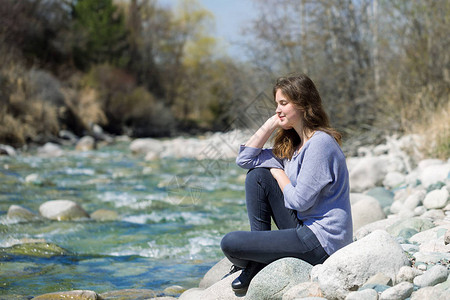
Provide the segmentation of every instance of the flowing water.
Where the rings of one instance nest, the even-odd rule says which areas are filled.
[[[192,159],[161,159],[149,162],[145,161],[142,155],[131,155],[128,143],[123,142],[101,147],[96,151],[78,152],[66,148],[63,156],[49,158],[41,157],[32,151],[15,157],[0,157],[0,246],[4,251],[0,256],[0,295],[18,295],[33,296],[45,293],[78,289],[94,290],[98,293],[121,289],[144,288],[159,291],[171,285],[180,285],[186,288],[195,287],[210,267],[223,257],[220,247],[221,236],[230,231],[248,229],[245,206],[243,178],[246,173],[231,161],[200,161]],[[89,213],[102,209],[115,210],[119,216],[116,221],[97,221],[90,219],[71,221],[57,221],[43,220],[24,222],[9,219],[5,216],[9,207],[14,204],[23,206],[37,213],[40,205],[46,201],[59,199],[74,200]],[[26,239],[36,239],[55,244],[67,250],[64,255],[27,255],[10,253],[4,249],[22,242]],[[37,178],[28,183],[25,179],[29,174],[38,174]]]

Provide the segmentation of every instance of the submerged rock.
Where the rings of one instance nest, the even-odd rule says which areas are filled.
[[[28,256],[43,257],[47,258],[57,256],[69,255],[70,253],[69,251],[55,244],[51,243],[41,242],[35,243],[29,243],[17,244],[10,247],[4,248],[0,248],[0,253],[10,255],[21,255]]]
[[[67,291],[51,293],[44,294],[33,298],[31,299],[35,300],[58,300],[63,299],[84,300],[98,300],[102,299],[96,292],[87,290],[75,290],[71,291]]]
[[[105,209],[100,209],[95,211],[89,216],[93,219],[99,221],[114,221],[119,219],[118,214],[116,211]]]
[[[24,222],[36,220],[39,220],[40,218],[39,216],[30,210],[24,207],[17,205],[11,205],[8,210],[7,217],[9,219],[11,219],[16,220],[20,222]]]
[[[158,295],[155,291],[148,289],[122,289],[124,290],[119,290],[111,291],[103,293],[100,294],[98,299],[107,300],[122,300],[143,299],[149,299]]]
[[[48,219],[62,221],[74,220],[84,218],[89,218],[89,215],[83,208],[73,201],[69,200],[51,200],[53,201],[48,201],[42,204],[39,208],[40,214],[44,217]]]

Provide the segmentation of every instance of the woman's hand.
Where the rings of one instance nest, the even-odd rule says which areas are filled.
[[[245,145],[249,147],[262,148],[276,128],[280,127],[280,121],[277,115],[276,114],[274,115],[268,119],[266,121],[257,131],[245,144]]]
[[[284,170],[276,168],[271,168],[270,171],[272,175],[276,180],[281,190],[284,191],[284,187],[288,184],[290,183],[290,181]]]

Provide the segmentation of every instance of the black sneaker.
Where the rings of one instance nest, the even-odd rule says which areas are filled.
[[[223,279],[229,276],[234,273],[239,271],[243,269],[244,268],[239,267],[235,265],[232,265],[230,269],[229,273],[228,273],[224,276],[221,278]]]
[[[237,293],[241,294],[242,293],[246,293],[247,290],[250,283],[253,278],[259,271],[263,269],[265,265],[260,263],[253,262],[249,262],[247,266],[242,272],[239,277],[238,277],[233,281],[231,285],[234,292]]]

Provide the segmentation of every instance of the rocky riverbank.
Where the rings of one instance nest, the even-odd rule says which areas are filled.
[[[187,300],[192,299],[335,299],[446,299],[450,291],[449,265],[450,257],[450,160],[424,159],[416,146],[421,142],[420,136],[388,137],[385,144],[358,148],[356,156],[348,157],[347,161],[350,173],[352,213],[354,220],[354,242],[331,256],[323,265],[311,266],[300,260],[288,258],[277,261],[266,267],[254,278],[245,297],[236,295],[231,291],[230,283],[240,272],[221,280],[228,271],[231,263],[224,259],[207,272],[198,287],[183,292],[183,288],[175,286],[171,291],[124,290],[98,294],[94,291],[72,291],[41,295],[34,299],[59,299],[66,296],[75,299],[177,299]],[[245,138],[244,132],[236,132],[210,134],[200,138],[179,138],[167,140],[140,139],[130,142],[130,152],[143,154],[150,161],[163,157],[184,157],[201,160],[208,159],[232,159],[236,154],[239,145]],[[20,207],[10,207],[10,218],[46,218],[55,220],[93,218],[75,203],[50,201],[42,204],[39,216]],[[49,156],[62,155],[61,148],[54,144],[48,144],[38,150],[38,155]],[[82,151],[95,149],[92,139],[86,138],[89,146],[77,148]],[[4,151],[13,155],[14,150],[3,146]],[[65,249],[52,248],[56,253]]]

